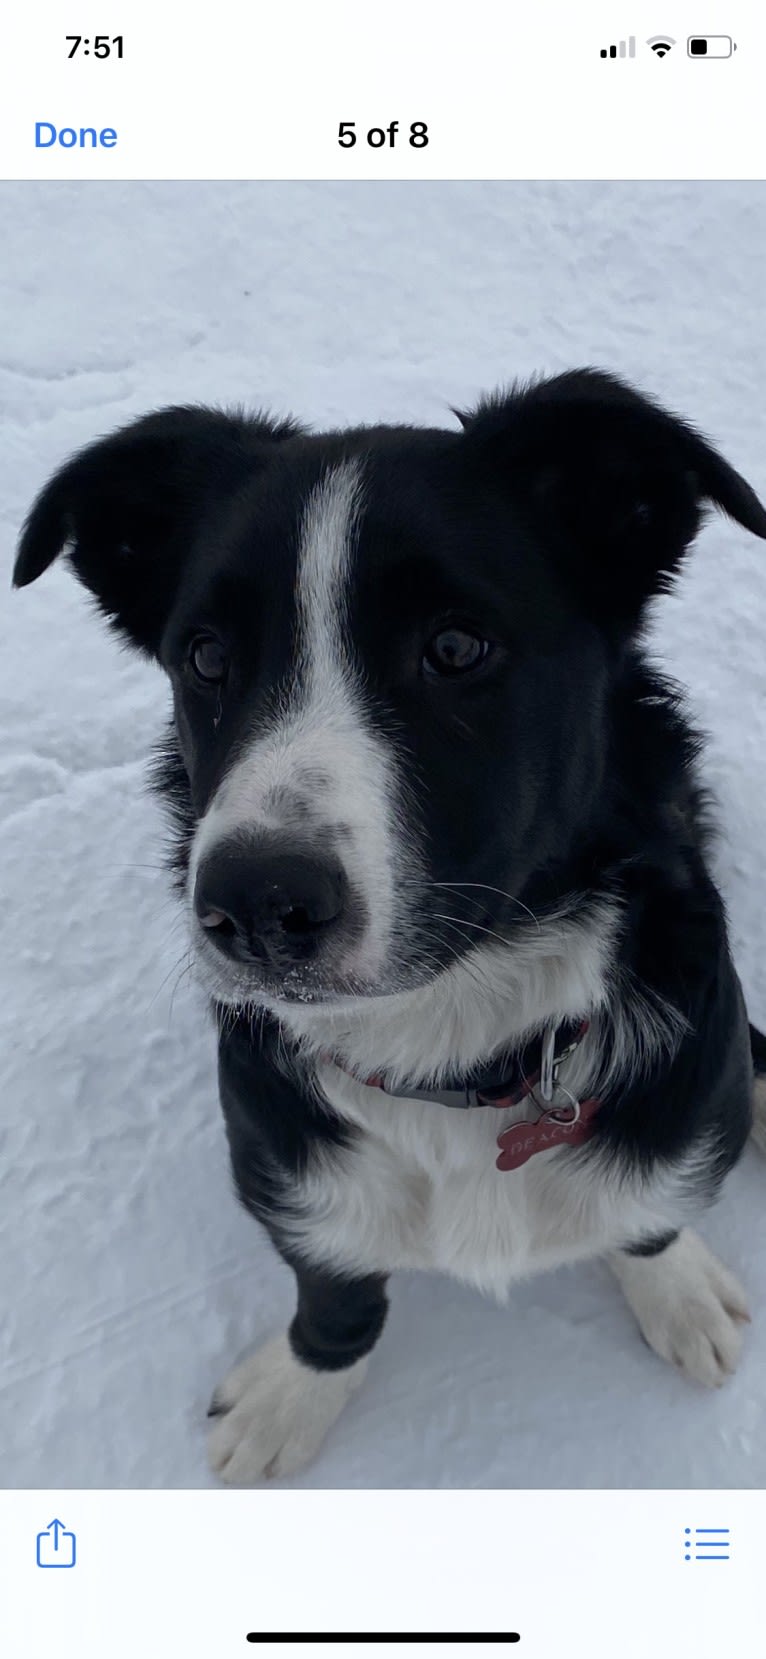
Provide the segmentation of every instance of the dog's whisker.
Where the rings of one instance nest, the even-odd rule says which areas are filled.
[[[451,964],[460,968],[479,988],[487,994],[491,994],[493,988],[491,980],[483,973],[478,962],[474,960],[468,960],[455,948]],[[473,948],[475,942],[464,933],[458,924],[452,918],[444,917],[445,922],[450,926]]]
[[[191,968],[191,960],[187,961],[189,954],[187,949],[181,955],[171,966],[155,991],[147,1007],[147,1012],[151,1011],[168,982],[175,973],[185,965],[185,971]]]
[[[488,883],[478,882],[459,882],[433,881],[428,884],[436,887],[481,889],[498,894],[525,912],[540,931],[541,927],[540,920],[531,909],[515,896]]]
[[[495,931],[484,926],[468,918],[457,918],[440,913],[434,912],[435,919],[454,923],[458,922],[467,927],[474,929],[495,939],[504,945],[508,945],[508,940]]]
[[[169,1025],[172,1018],[175,996],[182,982],[192,972],[192,963],[190,959],[181,970],[176,981],[170,998],[168,1020]]]

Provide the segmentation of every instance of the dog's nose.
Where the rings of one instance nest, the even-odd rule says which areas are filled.
[[[342,867],[334,861],[301,851],[267,850],[225,845],[212,851],[202,862],[195,882],[194,905],[199,922],[219,949],[236,961],[265,963],[272,968],[283,971],[313,958],[343,917],[348,887]]]

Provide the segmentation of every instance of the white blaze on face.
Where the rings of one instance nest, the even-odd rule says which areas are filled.
[[[308,499],[301,524],[296,587],[296,658],[280,695],[277,715],[236,760],[219,787],[196,831],[190,864],[190,892],[202,857],[219,841],[235,833],[291,835],[308,851],[315,845],[320,856],[331,850],[342,862],[353,891],[363,898],[369,921],[362,937],[351,948],[343,972],[368,978],[381,971],[386,963],[395,917],[394,777],[392,753],[365,720],[362,695],[344,642],[352,558],[363,495],[361,463],[354,459],[329,468]]]

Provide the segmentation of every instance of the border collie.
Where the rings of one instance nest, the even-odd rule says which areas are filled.
[[[43,489],[23,529],[14,582],[34,582],[66,545],[73,568],[120,634],[168,672],[174,716],[155,774],[175,822],[174,858],[188,907],[193,954],[217,1016],[221,1097],[238,1194],[297,1277],[297,1310],[289,1328],[225,1379],[212,1402],[212,1468],[234,1485],[295,1471],[314,1454],[364,1372],[387,1315],[386,1278],[396,1268],[443,1270],[503,1299],[520,1275],[599,1255],[607,1257],[650,1346],[692,1379],[716,1386],[736,1367],[747,1310],[742,1288],[687,1226],[714,1199],[752,1130],[754,1101],[766,1124],[766,1041],[749,1026],[708,857],[711,814],[697,775],[698,745],[675,686],[648,664],[641,643],[647,605],[677,574],[708,502],[766,539],[766,512],[749,486],[692,428],[606,373],[587,368],[492,396],[450,430],[379,426],[314,434],[294,422],[190,406],[157,411],[76,454]]]

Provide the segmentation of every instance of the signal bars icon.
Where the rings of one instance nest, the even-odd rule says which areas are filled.
[[[629,57],[634,58],[636,54],[636,41],[634,36],[630,36],[627,41],[623,40],[606,48],[600,49],[600,57],[604,59],[608,58],[612,59]]]

